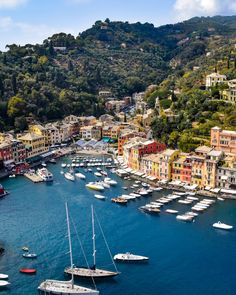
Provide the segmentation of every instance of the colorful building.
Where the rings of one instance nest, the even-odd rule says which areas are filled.
[[[216,127],[211,128],[211,147],[215,149],[216,150],[220,150],[226,153],[236,153],[236,131],[224,130],[216,126]]]
[[[173,161],[177,159],[177,158],[180,153],[180,151],[179,150],[165,149],[160,155],[160,161],[159,170],[160,180],[164,180],[168,181],[171,180],[172,174],[172,165]]]
[[[123,148],[126,143],[131,139],[137,137],[144,138],[144,139],[146,138],[146,134],[143,132],[132,131],[128,130],[124,130],[119,136],[118,141],[118,155],[121,156],[123,155]]]
[[[217,168],[216,183],[217,187],[228,189],[236,189],[236,156],[234,155],[229,155],[222,161],[222,165],[219,165]]]
[[[48,147],[46,147],[45,142],[45,137],[34,133],[26,133],[26,134],[18,136],[18,140],[19,140],[25,145],[26,149],[26,155],[28,159],[38,156],[44,153],[48,152]]]

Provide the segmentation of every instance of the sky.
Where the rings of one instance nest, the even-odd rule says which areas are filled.
[[[48,37],[55,33],[63,32],[72,34],[76,36],[81,32],[89,28],[98,20],[104,20],[108,18],[112,21],[144,22],[154,23],[155,27],[169,23],[174,23],[188,19],[195,16],[231,15],[236,14],[236,0],[0,0],[0,50],[4,51],[7,44],[15,44],[20,45],[41,43]]]

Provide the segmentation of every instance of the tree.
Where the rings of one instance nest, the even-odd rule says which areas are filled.
[[[12,96],[14,97],[11,97],[8,103],[7,113],[9,117],[14,118],[23,114],[25,109],[25,100],[23,98],[16,96]]]

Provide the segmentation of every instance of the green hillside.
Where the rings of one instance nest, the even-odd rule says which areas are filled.
[[[142,91],[150,84],[158,84],[163,81],[170,86],[176,83],[179,88],[186,87],[183,92],[200,85],[194,79],[195,75],[200,81],[205,73],[215,68],[216,64],[220,67],[220,62],[230,59],[230,63],[234,63],[234,57],[231,53],[236,37],[236,17],[218,17],[210,18],[194,18],[178,24],[162,26],[157,28],[148,23],[143,24],[139,23],[131,24],[127,22],[111,22],[108,18],[104,21],[97,21],[92,27],[76,37],[62,33],[51,36],[41,44],[33,45],[28,44],[24,46],[8,45],[8,51],[0,53],[0,129],[8,129],[14,127],[18,129],[24,129],[26,125],[26,117],[33,117],[43,121],[58,119],[69,114],[93,114],[98,115],[104,112],[104,102],[99,99],[97,94],[100,89],[110,89],[118,98],[124,95],[129,95],[136,91]],[[192,65],[201,67],[200,73],[191,73]],[[173,107],[178,109],[183,98],[178,98]],[[231,78],[236,77],[233,69],[223,69],[229,72]],[[66,51],[56,51],[54,47],[66,47]],[[211,57],[206,60],[207,51],[211,51]],[[166,86],[166,92],[171,90]],[[188,124],[194,119],[190,118]]]

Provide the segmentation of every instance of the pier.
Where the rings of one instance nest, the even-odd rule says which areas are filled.
[[[35,183],[43,182],[43,179],[34,173],[25,173],[24,176],[30,180]]]

